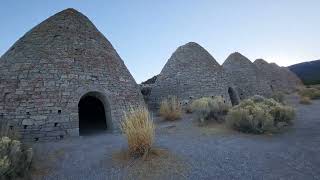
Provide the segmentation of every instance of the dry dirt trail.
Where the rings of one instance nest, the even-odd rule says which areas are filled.
[[[211,125],[207,127],[199,127],[194,124],[190,115],[186,115],[182,120],[174,122],[163,122],[156,118],[157,126],[158,124],[156,146],[168,150],[159,157],[146,162],[136,161],[121,161],[115,154],[126,147],[126,142],[120,134],[105,134],[83,137],[72,138],[57,142],[38,143],[34,145],[36,151],[35,170],[33,170],[33,179],[64,180],[78,180],[83,179],[87,180],[124,179],[246,179],[320,179],[320,101],[313,101],[313,105],[299,105],[296,97],[290,96],[287,101],[297,109],[297,115],[295,121],[295,125],[283,133],[270,135],[249,135],[227,130],[221,125]]]

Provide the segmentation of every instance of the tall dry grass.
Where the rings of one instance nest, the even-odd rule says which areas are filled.
[[[176,120],[181,118],[182,114],[182,107],[180,103],[177,98],[178,97],[173,96],[165,99],[161,101],[159,113],[164,119],[172,121]]]
[[[127,139],[128,144],[128,148],[130,156],[135,157],[135,158],[144,156],[148,154],[149,153],[154,142],[155,132],[155,126],[153,122],[152,118],[149,112],[146,108],[142,107],[137,107],[139,108],[133,108],[129,111],[125,112],[124,119],[121,123],[121,129]]]

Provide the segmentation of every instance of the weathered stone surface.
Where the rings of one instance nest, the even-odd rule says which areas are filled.
[[[17,124],[23,133],[22,135],[28,139],[40,140],[45,139],[49,140],[62,138],[66,135],[78,135],[79,122],[78,121],[78,105],[80,98],[87,94],[94,92],[94,95],[102,101],[107,107],[111,117],[112,127],[116,130],[119,126],[119,121],[122,117],[123,111],[132,106],[144,105],[143,99],[138,86],[122,60],[111,44],[97,29],[90,21],[87,17],[73,9],[68,9],[54,15],[38,25],[28,32],[15,43],[0,59],[0,114],[3,114],[2,118],[11,120]],[[60,124],[55,127],[55,123],[62,123]]]
[[[261,73],[263,73],[269,82],[268,82],[274,91],[287,92],[292,92],[298,88],[303,85],[300,79],[292,72],[287,68],[285,67],[279,67],[277,64],[273,63],[269,63],[262,59],[258,59],[254,61],[254,63],[258,68]]]
[[[186,103],[192,99],[207,96],[224,96],[229,102],[228,87],[231,86],[223,69],[209,53],[202,47],[196,43],[190,42],[178,48],[172,55],[158,76],[155,83],[150,87],[152,88],[150,96],[148,98],[148,103],[152,109],[158,106],[162,99],[168,96],[177,96],[180,100],[182,102]]]
[[[234,85],[236,87],[236,91],[238,92],[240,99],[244,99],[254,95],[270,96],[272,94],[272,90],[271,87],[266,78],[252,62],[247,58],[241,54],[237,52],[230,54],[229,56],[225,61],[222,66],[228,74],[228,78]]]

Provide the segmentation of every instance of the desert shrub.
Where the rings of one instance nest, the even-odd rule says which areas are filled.
[[[5,179],[14,179],[18,177],[22,177],[27,173],[30,166],[32,160],[33,152],[31,148],[27,148],[23,146],[21,142],[17,140],[13,140],[8,137],[1,137],[0,142],[0,177],[5,177]]]
[[[146,108],[142,107],[137,107],[139,108],[132,109],[126,112],[125,111],[124,119],[121,123],[121,129],[127,139],[128,145],[129,154],[134,157],[140,157],[146,155],[150,150],[154,141],[155,131],[155,126],[151,117],[151,116]]]
[[[293,119],[295,116],[295,112],[293,108],[289,106],[279,105],[275,105],[277,106],[272,107],[270,111],[270,112],[274,119],[275,123],[283,122],[289,124],[291,124]]]
[[[182,107],[177,98],[178,97],[172,96],[174,97],[169,97],[163,100],[162,101],[160,104],[160,108],[159,113],[164,119],[172,121],[175,120],[180,119],[182,114]]]
[[[303,88],[299,90],[299,95],[303,97],[309,97],[311,99],[320,99],[320,90],[315,88]]]
[[[299,100],[300,104],[311,104],[312,103],[310,98],[309,97],[305,97],[301,96],[300,98],[300,102]]]
[[[201,125],[202,124],[207,120],[210,119],[221,120],[222,116],[227,114],[226,113],[228,112],[229,106],[222,97],[218,96],[217,96],[213,98],[208,97],[204,97],[196,100],[192,102],[191,106],[192,112],[195,112],[196,114],[197,119]]]
[[[282,92],[276,92],[272,94],[271,98],[280,103],[284,103],[285,96],[284,95]]]
[[[269,113],[264,109],[261,106],[255,105],[251,106],[249,106],[246,108],[238,107],[240,108],[235,108],[231,109],[226,118],[227,124],[228,124],[233,127],[233,128],[242,132],[251,133],[256,133],[258,134],[273,130],[273,126],[274,122],[272,117],[270,113]]]
[[[284,105],[278,102],[273,99],[268,99],[261,97],[256,96],[249,99],[243,101],[238,105],[233,107],[229,112],[226,118],[227,124],[233,128],[240,131],[248,133],[255,133],[259,134],[267,132],[272,132],[281,126],[292,124],[292,121],[295,115],[295,111],[292,107]]]

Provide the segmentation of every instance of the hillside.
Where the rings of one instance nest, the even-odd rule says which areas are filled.
[[[317,60],[313,61],[305,62],[289,66],[288,68],[299,76],[299,77],[304,83],[305,84],[320,84],[320,60]]]

